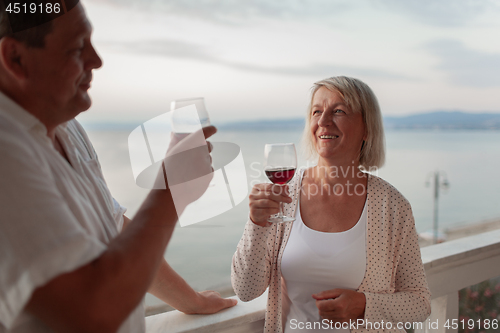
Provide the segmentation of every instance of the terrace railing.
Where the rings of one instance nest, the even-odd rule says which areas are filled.
[[[422,248],[422,257],[432,295],[431,305],[432,313],[429,319],[419,327],[415,327],[415,333],[456,333],[459,329],[454,327],[453,322],[458,322],[459,314],[458,291],[464,288],[481,282],[488,279],[500,276],[500,230],[497,230]],[[267,293],[258,298],[246,303],[239,301],[237,306],[212,315],[186,315],[177,311],[173,311],[152,316],[146,318],[146,333],[170,332],[185,333],[191,332],[204,333],[214,332],[221,333],[246,333],[263,332]],[[449,327],[445,327],[447,320]]]

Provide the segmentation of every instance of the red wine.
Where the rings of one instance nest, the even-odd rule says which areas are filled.
[[[285,184],[289,182],[293,177],[295,173],[296,169],[297,168],[288,167],[290,168],[281,168],[269,169],[265,170],[266,175],[272,183],[277,184]]]

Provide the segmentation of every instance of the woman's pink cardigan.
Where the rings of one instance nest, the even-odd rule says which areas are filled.
[[[404,196],[390,184],[377,176],[369,175],[367,189],[368,220],[367,225],[367,249],[366,272],[358,291],[365,293],[366,301],[364,320],[371,323],[392,322],[395,327],[391,330],[374,330],[363,328],[352,330],[352,333],[379,332],[406,332],[395,328],[398,322],[422,322],[430,315],[430,295],[422,262],[411,206]],[[234,290],[241,301],[249,301],[258,297],[269,287],[264,333],[282,332],[285,319],[282,315],[282,291],[281,260],[293,223],[276,223],[269,227],[260,227],[249,220],[233,257],[231,278]],[[283,206],[287,216],[295,216],[296,204],[301,180],[298,171],[289,189],[293,202]]]

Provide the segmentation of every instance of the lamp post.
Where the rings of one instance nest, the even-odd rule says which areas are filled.
[[[434,191],[433,210],[433,244],[438,244],[438,201],[440,189],[445,190],[449,188],[449,183],[446,176],[446,173],[442,171],[436,170],[435,172],[428,174],[426,185],[428,188],[431,184],[430,180],[433,178],[433,193]]]

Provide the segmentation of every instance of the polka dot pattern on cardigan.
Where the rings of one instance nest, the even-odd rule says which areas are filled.
[[[387,182],[376,176],[369,175],[367,204],[368,208],[367,235],[367,265],[364,278],[358,290],[366,296],[365,321],[374,322],[415,322],[424,321],[430,314],[430,295],[421,258],[411,206],[403,195]],[[273,224],[269,227],[261,227],[248,220],[242,237],[233,256],[231,280],[235,292],[242,301],[248,301],[258,297],[269,287],[268,299],[264,333],[283,332],[281,285],[281,258],[289,236],[293,222]],[[295,216],[297,197],[300,193],[300,172],[297,172],[289,187],[293,203],[284,205],[285,215]],[[351,333],[406,332],[398,329],[375,330],[360,328]]]

